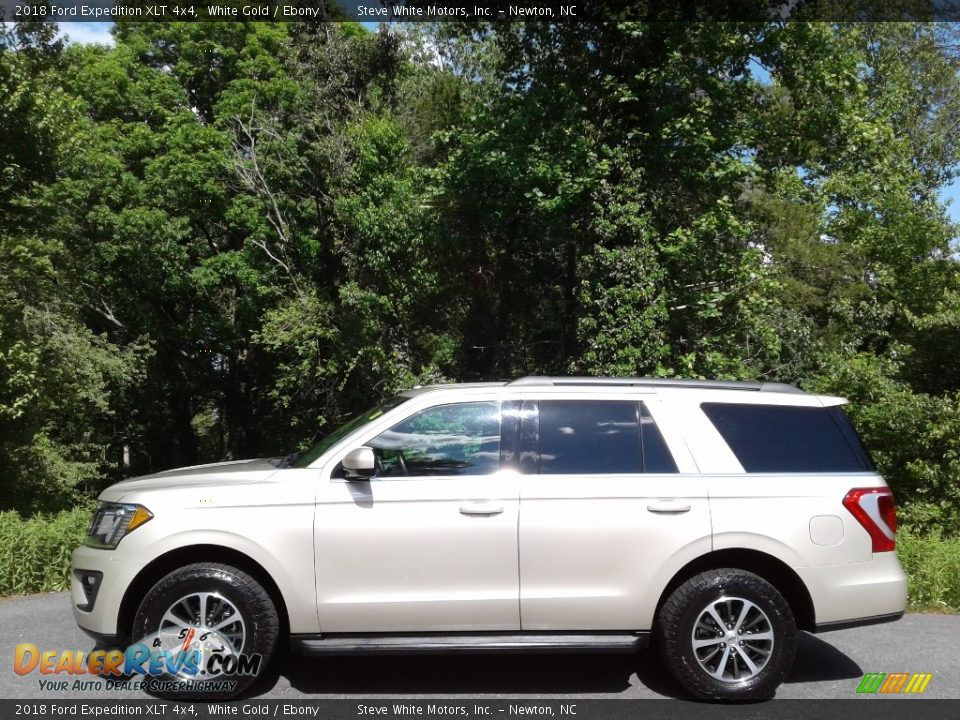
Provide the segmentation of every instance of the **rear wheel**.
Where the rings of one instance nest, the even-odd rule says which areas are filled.
[[[175,570],[156,583],[143,600],[134,619],[133,638],[151,651],[150,661],[161,671],[148,677],[147,687],[152,694],[173,699],[228,699],[236,696],[262,674],[274,652],[279,632],[279,617],[270,596],[256,579],[240,569],[222,564],[194,564]]]
[[[720,700],[755,700],[771,698],[792,667],[797,649],[797,632],[795,620],[788,604],[781,594],[764,579],[752,573],[736,569],[721,569],[700,574],[687,581],[674,591],[663,605],[658,620],[660,645],[665,660],[672,673],[685,688],[698,698]]]

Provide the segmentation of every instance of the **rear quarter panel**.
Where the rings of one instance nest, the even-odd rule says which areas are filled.
[[[669,389],[660,391],[665,401],[671,401],[675,415],[682,419],[682,433],[705,482],[710,504],[713,550],[746,549],[759,551],[777,558],[797,572],[812,597],[817,623],[902,611],[905,600],[905,580],[894,553],[873,554],[869,534],[843,506],[843,498],[852,488],[886,486],[884,479],[874,472],[814,473],[747,473],[700,407],[700,403],[715,402],[821,407],[840,403],[841,399],[795,394],[707,391],[694,393]]]
[[[872,557],[871,542],[868,533],[842,505],[843,498],[850,489],[884,484],[882,478],[873,473],[832,475],[783,473],[779,474],[705,475],[710,500],[715,550],[746,547],[767,552],[783,560],[795,568],[871,561]],[[836,542],[831,544],[815,544],[811,530],[811,523],[815,518],[831,520],[843,529]]]

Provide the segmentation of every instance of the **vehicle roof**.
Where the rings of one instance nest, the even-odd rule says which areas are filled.
[[[807,394],[798,388],[790,384],[753,381],[738,381],[662,378],[626,378],[575,376],[527,376],[511,381],[460,383],[418,386],[400,393],[403,397],[413,397],[425,392],[476,388],[515,387],[529,388],[538,387],[656,387],[788,393],[795,394]]]
[[[403,397],[413,397],[421,394],[427,392],[447,390],[456,390],[476,388],[484,388],[503,387],[511,384],[506,381],[496,381],[492,382],[452,383],[425,385],[417,385],[410,389],[402,391],[398,394]]]

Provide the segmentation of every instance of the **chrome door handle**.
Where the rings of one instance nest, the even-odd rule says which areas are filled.
[[[648,504],[647,508],[649,512],[660,514],[679,514],[688,512],[691,508],[690,504],[674,500],[662,500],[655,503]]]
[[[502,513],[505,508],[501,505],[495,505],[485,502],[473,502],[460,506],[459,513],[466,515],[496,515]]]

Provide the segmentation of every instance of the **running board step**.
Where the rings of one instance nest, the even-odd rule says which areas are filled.
[[[378,634],[348,635],[344,634],[294,635],[290,638],[293,652],[304,655],[342,655],[359,653],[380,655],[454,652],[477,653],[529,652],[534,653],[557,652],[632,652],[647,645],[648,632],[599,634],[537,633],[428,634],[396,635]]]

